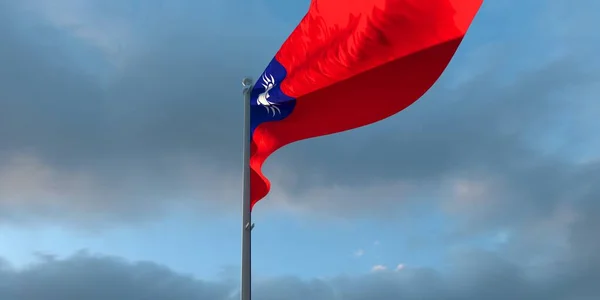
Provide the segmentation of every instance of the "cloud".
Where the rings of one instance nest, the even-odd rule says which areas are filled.
[[[167,206],[198,203],[229,207],[238,194],[231,186],[239,186],[239,148],[241,139],[239,118],[241,114],[240,77],[258,72],[262,61],[269,59],[257,49],[237,50],[250,40],[268,45],[271,38],[237,32],[237,27],[213,24],[212,30],[191,30],[188,24],[168,23],[166,19],[176,17],[186,11],[176,7],[161,8],[162,0],[146,4],[140,13],[147,14],[147,18],[134,18],[127,13],[129,5],[111,5],[103,1],[58,1],[47,11],[47,1],[26,1],[18,4],[1,3],[0,37],[3,41],[0,51],[0,173],[12,178],[3,186],[0,206],[5,215],[18,215],[20,219],[43,220],[69,218],[73,215],[110,222],[130,219],[132,209],[141,218],[158,215]],[[107,23],[118,27],[127,26],[138,39],[123,38],[134,44],[120,57],[119,67],[111,63],[115,53],[107,57],[104,46],[98,48],[97,42],[117,47],[120,42],[104,28]],[[231,2],[204,6],[207,14],[222,11],[240,15],[240,22],[260,19],[260,6],[241,11],[226,9]],[[198,20],[198,15],[182,16],[180,22]],[[161,25],[174,28],[152,31]],[[40,203],[45,209],[37,209]]]
[[[359,249],[355,251],[354,254],[355,257],[362,257],[365,253],[366,252],[362,249]]]
[[[383,265],[374,265],[371,269],[372,272],[379,272],[387,270],[387,267]]]
[[[172,299],[176,300],[201,299],[227,299],[231,287],[221,283],[209,283],[197,280],[188,275],[175,273],[167,268],[150,262],[129,263],[117,258],[91,256],[83,252],[70,258],[62,260],[50,257],[42,257],[40,262],[27,268],[20,270],[5,268],[0,271],[0,277],[3,283],[0,287],[0,294],[3,299],[11,300],[24,299],[30,300],[45,299],[118,299],[125,298],[133,300],[138,299]]]

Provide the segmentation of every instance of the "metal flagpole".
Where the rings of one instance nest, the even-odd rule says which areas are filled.
[[[250,129],[250,100],[253,81],[249,78],[244,78],[242,82],[244,99],[244,114],[243,167],[243,179],[242,224],[242,229],[241,286],[240,295],[242,300],[251,300],[251,231],[255,225],[251,221],[250,177]]]

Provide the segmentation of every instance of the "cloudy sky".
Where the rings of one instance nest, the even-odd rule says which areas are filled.
[[[254,295],[257,300],[387,300],[406,299],[479,300],[483,299],[584,300],[600,298],[600,182],[600,106],[596,100],[600,91],[600,36],[596,31],[600,2],[592,0],[487,0],[455,58],[437,85],[419,102],[387,121],[346,133],[300,142],[275,153],[264,168],[273,183],[272,193],[255,207],[254,254]],[[259,74],[306,11],[309,1],[249,0],[0,0],[0,298],[4,300],[139,300],[235,300],[239,282],[242,104],[240,79]]]

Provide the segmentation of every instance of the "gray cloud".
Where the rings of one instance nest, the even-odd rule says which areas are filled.
[[[216,283],[206,283],[194,280],[189,276],[175,273],[167,268],[153,263],[145,262],[130,264],[117,258],[105,257],[95,257],[84,254],[79,254],[65,260],[58,260],[50,256],[42,257],[42,262],[24,270],[16,271],[6,268],[0,271],[3,285],[0,289],[0,295],[3,299],[12,300],[20,299],[25,300],[46,299],[44,300],[73,299],[192,299],[225,299],[229,292],[228,288]]]
[[[4,3],[0,20],[0,62],[0,178],[5,178],[0,194],[2,220],[65,218],[71,210],[81,219],[89,219],[90,214],[104,220],[130,219],[144,210],[150,215],[174,205],[190,205],[189,201],[227,206],[236,200],[239,182],[241,110],[238,79],[245,74],[258,74],[290,28],[254,11],[247,12],[232,0],[219,6],[207,6],[205,14],[191,16],[159,1],[146,6],[162,11],[143,10],[144,21],[135,21],[126,5],[102,5],[91,11],[82,24],[68,23],[74,16],[54,15],[54,27],[22,12],[10,14],[17,9]],[[456,61],[442,80],[422,101],[388,121],[352,132],[299,143],[280,151],[268,162],[266,170],[275,183],[271,202],[330,215],[396,215],[406,200],[434,196],[451,206],[456,204],[450,195],[460,181],[484,187],[477,200],[485,205],[463,207],[467,223],[481,219],[495,227],[548,215],[560,206],[580,198],[579,189],[598,178],[580,176],[586,171],[569,157],[578,156],[577,149],[594,149],[586,142],[595,132],[580,116],[591,108],[589,95],[597,92],[598,73],[593,70],[597,40],[589,37],[589,8],[583,5],[563,7],[563,0],[541,5],[531,0],[514,19],[506,20],[507,7],[487,3]],[[258,30],[241,30],[216,18],[225,11],[237,22],[273,29],[267,35]],[[112,42],[97,31],[115,29],[123,38]],[[538,30],[559,15],[565,17],[561,28],[546,26],[543,34]],[[561,54],[549,59],[539,51],[561,45]],[[508,22],[501,28],[488,24],[499,18]],[[519,65],[531,64],[530,71],[517,71]],[[106,24],[120,24],[126,28],[112,28]],[[511,28],[520,28],[519,34],[511,34]],[[99,62],[90,67],[81,61]],[[106,14],[104,18],[91,13]]]
[[[126,61],[114,61],[92,45],[106,39],[102,32],[104,23],[120,23],[118,18],[95,21],[93,14],[98,11],[76,11],[82,16],[59,15],[42,18],[34,11],[27,14],[10,5],[3,3],[2,15],[12,15],[0,20],[0,62],[0,177],[4,179],[0,196],[3,220],[62,218],[84,214],[77,222],[94,215],[107,220],[123,219],[164,210],[161,204],[225,198],[218,203],[231,203],[231,185],[239,186],[239,172],[242,104],[240,84],[241,76],[257,72],[268,54],[258,55],[259,49],[241,46],[251,42],[272,45],[271,37],[263,37],[218,23],[201,30],[183,30],[190,26],[184,22],[206,23],[197,21],[197,14],[173,23],[163,19],[183,12],[164,6],[163,15],[153,12],[160,3],[154,3],[145,22],[130,24],[132,28],[143,27],[143,40],[123,50]],[[127,7],[100,5],[99,11],[127,18]],[[258,16],[241,11],[226,9],[242,23]],[[232,3],[223,3],[210,8],[202,17],[211,18]],[[88,60],[87,65],[73,58],[72,53],[83,53]],[[67,5],[75,11],[79,6],[63,0],[55,6]],[[26,1],[35,7],[44,1]]]

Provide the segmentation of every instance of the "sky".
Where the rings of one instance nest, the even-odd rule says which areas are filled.
[[[600,91],[600,37],[596,32],[600,2],[589,0],[486,0],[454,59],[438,83],[420,101],[391,118],[360,129],[296,143],[276,152],[263,168],[273,184],[270,195],[255,206],[253,238],[253,295],[256,300],[302,299],[325,300],[478,300],[482,299],[579,300],[600,299],[600,218],[600,131],[598,95]],[[0,0],[0,287],[1,300],[115,299],[236,300],[239,292],[242,110],[241,78],[259,75],[306,11],[309,0],[145,0]]]

